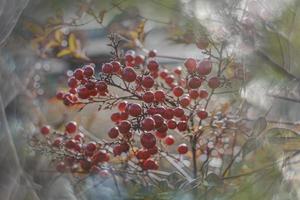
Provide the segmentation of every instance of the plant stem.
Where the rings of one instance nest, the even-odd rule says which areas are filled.
[[[192,153],[193,169],[193,177],[196,178],[197,178],[197,165],[196,154],[196,150],[197,138],[194,134],[194,136],[192,136],[191,141]]]

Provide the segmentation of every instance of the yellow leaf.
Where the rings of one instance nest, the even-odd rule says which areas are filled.
[[[60,30],[56,30],[54,34],[55,38],[56,41],[61,42],[62,42],[63,38],[63,32]]]
[[[75,33],[71,33],[69,36],[68,41],[69,49],[73,52],[77,51],[78,45],[77,44],[77,40],[74,34]]]
[[[68,48],[67,48],[65,49],[64,49],[57,53],[57,57],[62,57],[68,55],[69,55],[73,52]]]
[[[55,47],[59,47],[60,45],[61,44],[56,41],[52,40],[51,40],[45,45],[44,49],[47,50]]]
[[[44,30],[42,26],[39,25],[29,21],[25,21],[24,24],[25,28],[29,30],[31,32],[36,35],[42,35],[44,34]]]

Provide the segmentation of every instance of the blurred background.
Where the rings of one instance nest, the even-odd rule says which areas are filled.
[[[56,91],[60,89],[64,90],[69,72],[86,63],[95,63],[98,70],[103,62],[109,61],[111,48],[106,45],[110,42],[107,36],[111,33],[118,33],[123,39],[122,46],[123,50],[134,49],[144,54],[143,49],[157,49],[162,64],[171,67],[181,66],[187,56],[199,59],[205,57],[196,45],[202,37],[208,37],[216,41],[226,41],[226,51],[236,56],[251,77],[242,85],[231,85],[223,90],[237,91],[219,97],[220,102],[230,99],[245,100],[251,107],[246,114],[248,118],[254,119],[267,113],[267,120],[276,122],[283,128],[292,125],[296,134],[299,130],[300,114],[300,66],[300,38],[299,0],[150,0],[144,1],[129,0],[0,0],[0,129],[0,193],[1,199],[108,199],[117,199],[111,180],[98,187],[88,183],[77,188],[69,181],[68,177],[55,174],[47,158],[34,153],[28,147],[28,138],[37,131],[39,126],[46,123],[58,128],[70,120],[78,121],[88,130],[99,137],[105,137],[111,121],[106,116],[111,111],[95,112],[97,107],[89,106],[79,113],[77,108],[67,108],[55,98]],[[247,185],[250,189],[231,199],[299,199],[298,188],[299,174],[297,164],[289,166],[277,182],[270,178],[265,180],[275,184],[269,188],[252,189],[252,185]],[[138,189],[133,192],[125,188],[121,188],[128,199],[138,193]],[[173,198],[182,199],[193,199],[188,193]],[[299,149],[298,142],[293,142],[287,149]],[[227,76],[233,76],[234,70],[229,70]]]

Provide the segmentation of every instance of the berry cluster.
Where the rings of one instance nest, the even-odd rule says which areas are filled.
[[[201,127],[204,123],[209,124],[210,115],[207,109],[208,102],[213,91],[217,88],[222,86],[222,80],[219,75],[213,75],[214,65],[209,57],[199,61],[193,58],[186,59],[183,67],[175,67],[170,71],[158,62],[156,50],[151,50],[146,57],[131,50],[126,52],[124,56],[103,64],[99,69],[93,64],[88,64],[75,70],[68,80],[69,92],[58,91],[57,96],[66,106],[79,105],[85,106],[92,103],[98,103],[100,108],[117,109],[110,117],[114,124],[107,134],[111,141],[102,145],[93,141],[85,142],[83,133],[75,133],[77,129],[76,123],[72,122],[67,124],[64,136],[55,138],[51,145],[56,148],[62,148],[68,152],[72,152],[75,165],[86,171],[94,171],[101,163],[109,161],[110,156],[116,157],[121,155],[125,155],[143,170],[158,170],[162,151],[168,151],[172,145],[177,144],[177,153],[182,155],[191,150],[188,144],[176,142],[177,138],[189,139],[194,147],[197,142],[198,135],[202,133]],[[49,135],[49,127],[45,126],[40,130],[43,135]],[[59,171],[63,171],[64,162],[59,161]],[[120,96],[113,93],[116,89],[122,91]]]

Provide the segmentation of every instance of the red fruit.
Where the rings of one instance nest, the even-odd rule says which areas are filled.
[[[122,151],[123,153],[122,146],[120,145],[116,145],[113,149],[114,156],[116,156],[121,155]]]
[[[157,170],[159,166],[158,165],[156,161],[155,163],[155,161],[151,159],[148,159],[144,161],[142,165],[143,169],[146,170]]]
[[[136,65],[140,65],[144,63],[144,56],[140,55],[137,55],[134,60],[135,64]]]
[[[178,153],[181,154],[186,154],[188,151],[188,146],[187,145],[183,143],[184,144],[180,144],[177,149]]]
[[[162,70],[159,74],[162,79],[165,79],[168,75],[169,74],[168,70],[164,69],[165,70]]]
[[[156,154],[157,152],[158,154],[158,148],[159,147],[155,146],[152,148],[148,149],[148,152],[152,155]]]
[[[202,50],[206,49],[209,45],[209,43],[208,39],[204,38],[200,38],[200,40],[199,38],[196,44],[197,47]]]
[[[59,162],[56,167],[56,170],[61,173],[65,172],[66,168],[66,166],[64,162]]]
[[[56,98],[59,100],[63,100],[64,94],[62,91],[58,91],[56,94]]]
[[[73,74],[76,79],[78,80],[82,80],[84,77],[84,71],[81,69],[76,69]]]
[[[209,79],[208,82],[208,86],[213,89],[215,89],[219,87],[220,85],[220,81],[218,77],[213,77]]]
[[[166,145],[170,145],[174,144],[175,140],[173,136],[172,135],[168,135],[164,140],[164,142]]]
[[[92,160],[92,161],[97,163],[100,162],[108,162],[109,160],[109,154],[104,151],[101,150],[97,152],[93,155]]]
[[[159,66],[158,62],[154,60],[150,60],[148,63],[147,68],[148,66],[149,71],[157,71],[159,67]]]
[[[132,132],[126,132],[128,133],[123,133],[123,137],[126,139],[128,139],[132,138],[133,135]]]
[[[197,62],[196,60],[192,58],[188,58],[184,63],[185,67],[186,67],[188,72],[191,73],[193,73],[196,69]]]
[[[95,151],[97,146],[96,147],[96,142],[89,142],[86,146],[86,148],[85,149],[90,152],[94,152]]]
[[[70,140],[66,141],[65,146],[67,149],[71,149],[75,148],[76,144],[76,141],[72,139],[73,140]]]
[[[48,135],[50,132],[50,126],[48,125],[46,125],[42,127],[41,128],[40,130],[41,134],[46,135]]]
[[[155,114],[151,117],[154,119],[155,123],[155,128],[159,128],[164,124],[164,120],[162,116],[159,114]]]
[[[178,86],[176,87],[174,87],[172,91],[174,95],[174,96],[179,97],[183,95],[184,91],[182,87]]]
[[[141,108],[140,104],[133,103],[129,106],[129,110],[128,111],[131,116],[136,117],[140,115],[141,115],[142,111],[142,106]]]
[[[134,59],[135,55],[135,51],[131,50],[128,50],[125,54],[125,60],[128,62],[132,62]]]
[[[138,151],[136,155],[137,158],[141,160],[145,160],[149,158],[151,155],[149,151],[145,149],[142,149]]]
[[[78,141],[80,141],[78,142],[83,141],[84,137],[85,137],[83,133],[79,133],[74,136],[74,140]]]
[[[178,75],[181,75],[182,71],[182,68],[181,67],[177,67],[174,69],[174,73]]]
[[[96,87],[99,92],[103,92],[107,91],[108,86],[107,85],[104,81],[99,81],[96,83]]]
[[[59,148],[59,147],[61,144],[63,140],[63,138],[59,137],[57,138],[55,138],[52,144],[53,147]]]
[[[155,100],[158,102],[163,102],[165,99],[165,95],[164,91],[160,90],[156,90],[158,91],[155,91],[154,96],[155,96]]]
[[[121,119],[120,113],[116,112],[117,113],[113,113],[111,116],[111,120],[114,122],[119,122]]]
[[[131,123],[129,121],[125,120],[123,121],[121,121],[118,126],[119,132],[123,134],[128,133],[131,128]]]
[[[165,132],[158,132],[158,130],[155,134],[157,138],[158,137],[160,139],[162,139],[166,137],[167,133]]]
[[[141,125],[143,130],[148,131],[149,131],[153,130],[155,126],[155,122],[153,118],[151,117],[147,117],[142,121]]]
[[[159,132],[167,132],[168,128],[166,123],[162,123],[164,124],[156,130]]]
[[[178,107],[173,110],[174,114],[174,116],[178,117],[179,118],[183,116],[184,114],[184,110],[182,108]]]
[[[187,122],[185,121],[179,121],[177,124],[177,129],[182,132],[187,130]]]
[[[88,65],[89,66],[86,66],[82,69],[85,71],[83,72],[86,77],[90,77],[94,75],[94,68],[92,66]]]
[[[183,96],[180,100],[180,102],[179,102],[181,106],[185,108],[186,107],[189,105],[191,100],[190,101],[190,97],[186,95],[187,96]]]
[[[90,92],[87,88],[83,87],[81,88],[79,88],[78,93],[78,97],[82,99],[88,99],[90,96]]]
[[[120,112],[125,112],[126,107],[128,103],[127,101],[123,101],[118,104],[118,108]]]
[[[193,89],[198,88],[201,86],[202,80],[200,78],[196,77],[192,77],[188,82],[188,86]]]
[[[129,144],[126,142],[124,142],[120,144],[121,146],[122,151],[124,152],[128,152],[130,148]]]
[[[125,112],[121,112],[123,113],[120,113],[120,119],[123,120],[127,120],[129,116],[129,114]]]
[[[189,92],[189,94],[190,98],[195,99],[197,99],[199,97],[199,93],[197,89],[191,89]]]
[[[78,80],[74,78],[76,77],[72,77],[68,79],[68,86],[71,88],[76,88],[78,84],[77,81]]]
[[[177,126],[177,124],[175,120],[172,119],[168,121],[167,124],[168,128],[171,129],[175,129]]]
[[[119,72],[121,68],[121,64],[117,61],[112,61],[111,63],[113,67],[113,72],[118,73]]]
[[[202,120],[207,118],[208,117],[208,113],[204,110],[201,110],[197,112],[198,117]]]
[[[203,89],[204,90],[200,90],[199,93],[200,98],[202,98],[203,99],[208,97],[208,92],[207,91]]]
[[[134,82],[136,79],[137,75],[134,69],[130,67],[125,67],[122,72],[122,79],[127,82]]]
[[[172,75],[167,75],[169,76],[165,77],[165,82],[170,85],[171,84],[174,82],[175,77]]]
[[[197,69],[198,74],[203,76],[207,75],[211,72],[212,68],[212,64],[210,60],[205,59],[205,60],[202,61],[198,64]]]
[[[142,84],[145,88],[149,88],[153,87],[154,83],[154,79],[150,76],[144,76],[142,80]]]
[[[102,65],[102,72],[108,74],[112,74],[113,72],[113,65],[109,63],[106,63]]]
[[[152,103],[153,102],[155,97],[154,96],[153,92],[149,91],[148,91],[144,93],[143,97],[142,97],[144,102],[147,103]]]
[[[88,81],[85,85],[85,87],[89,90],[94,90],[96,85],[95,82],[91,81]]]
[[[165,110],[162,114],[162,116],[166,119],[172,119],[174,115],[173,109],[169,108],[165,109]]]
[[[156,57],[157,53],[157,50],[150,50],[148,53],[148,57]]]
[[[165,112],[165,108],[162,106],[156,108],[156,113],[161,115]]]
[[[77,123],[75,121],[71,121],[67,123],[65,127],[66,132],[71,134],[76,132],[77,128]]]
[[[152,148],[156,145],[156,140],[155,136],[151,133],[143,133],[140,137],[140,141],[143,147],[147,149]]]
[[[108,133],[108,136],[113,139],[117,138],[119,134],[119,132],[118,127],[114,127],[110,129]]]

